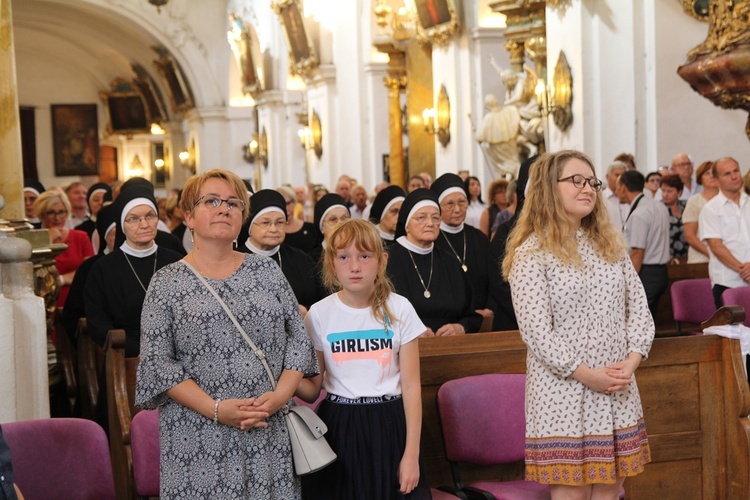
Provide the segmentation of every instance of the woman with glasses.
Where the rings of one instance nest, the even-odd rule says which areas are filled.
[[[311,270],[315,269],[315,263],[309,255],[297,248],[287,245],[285,242],[288,213],[284,197],[278,191],[263,189],[254,194],[250,201],[249,230],[249,235],[247,240],[238,247],[242,251],[271,258],[278,264],[291,287],[300,306],[300,311],[304,318],[311,305],[325,297],[325,294],[315,278]]]
[[[64,193],[55,189],[51,189],[40,194],[34,204],[34,212],[37,218],[41,220],[43,229],[49,229],[50,243],[61,243],[67,245],[67,249],[55,257],[55,266],[59,274],[58,283],[60,288],[56,303],[57,307],[63,307],[73,279],[78,268],[84,260],[94,255],[94,251],[88,236],[85,232],[65,227],[71,210],[70,202]]]
[[[426,335],[444,336],[478,332],[483,318],[474,312],[472,287],[456,257],[435,246],[435,242],[440,233],[441,218],[438,197],[433,191],[423,188],[418,188],[407,195],[400,209],[396,231],[396,242],[389,249],[387,272],[397,293],[409,299],[421,320],[428,328]]]
[[[300,480],[294,473],[290,440],[281,409],[289,403],[303,375],[312,376],[318,373],[317,357],[306,332],[294,294],[277,263],[265,257],[234,251],[232,246],[249,211],[247,188],[235,173],[217,169],[188,179],[181,196],[181,207],[195,244],[186,258],[159,271],[150,284],[143,307],[141,358],[138,370],[135,404],[142,408],[159,409],[160,443],[160,497],[165,498],[219,498],[300,499]],[[264,366],[220,302],[224,303],[244,331],[262,351],[278,383],[274,389]]]
[[[654,336],[654,326],[641,282],[633,267],[620,231],[611,223],[605,202],[599,194],[601,187],[590,159],[580,152],[567,150],[541,156],[531,167],[527,199],[509,239],[502,274],[508,277],[521,336],[527,346],[525,475],[528,480],[550,485],[551,498],[617,498],[626,477],[640,474],[651,459],[640,398],[633,374],[643,358],[647,356]]]
[[[123,189],[112,206],[112,214],[115,225],[115,240],[112,252],[98,259],[91,269],[84,290],[84,304],[89,334],[93,340],[104,347],[109,329],[124,329],[126,334],[125,356],[136,357],[140,352],[141,324],[141,311],[148,286],[155,272],[166,265],[179,260],[180,255],[168,249],[160,247],[154,241],[158,219],[156,202],[151,192],[143,186],[131,186]]]

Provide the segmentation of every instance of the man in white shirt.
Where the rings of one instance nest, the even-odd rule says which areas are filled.
[[[621,203],[615,192],[617,186],[617,182],[620,176],[628,169],[626,164],[621,161],[615,161],[608,166],[606,174],[606,188],[602,193],[604,201],[606,201],[612,223],[619,229],[622,230],[627,213],[629,209],[629,205]]]
[[[367,193],[364,187],[358,184],[351,189],[351,200],[353,204],[350,208],[351,217],[360,219],[364,218],[364,213],[368,205],[368,200]]]
[[[719,193],[704,206],[699,215],[699,238],[706,243],[709,249],[709,275],[712,285],[714,300],[717,308],[723,305],[722,294],[725,289],[749,285],[750,279],[750,204],[748,196],[743,190],[743,181],[738,162],[732,158],[726,157],[716,161],[713,168],[714,175],[719,181]]]
[[[667,209],[663,204],[643,194],[645,179],[639,171],[629,170],[622,174],[618,180],[617,194],[621,202],[628,204],[629,210],[624,222],[624,235],[632,263],[642,282],[652,316],[656,317],[659,299],[668,286],[667,264],[670,259],[669,232],[669,217]]]

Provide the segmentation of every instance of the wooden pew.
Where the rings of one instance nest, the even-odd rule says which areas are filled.
[[[56,357],[58,369],[62,375],[62,379],[64,384],[64,395],[67,402],[65,416],[76,416],[79,392],[76,374],[77,363],[76,350],[71,341],[69,335],[62,322],[63,308],[56,308],[54,316],[54,323],[56,343]]]
[[[655,339],[649,357],[636,372],[653,459],[643,474],[626,480],[627,498],[693,499],[746,498],[750,497],[750,421],[745,417],[750,414],[750,392],[743,368],[745,358],[740,354],[739,341],[711,335]],[[430,484],[434,486],[453,484],[446,458],[439,425],[435,396],[441,384],[455,378],[490,373],[525,373],[526,348],[517,331],[450,337],[420,339],[420,350],[423,408],[422,446]],[[522,478],[524,466],[522,462],[491,471],[493,479]],[[487,468],[461,468],[466,482],[487,478]]]
[[[98,415],[97,411],[100,383],[103,379],[105,359],[104,349],[99,346],[88,334],[86,318],[80,318],[77,327],[77,346],[79,393],[79,405],[82,418],[97,420]]]
[[[110,450],[115,481],[115,487],[118,499],[131,499],[136,498],[134,485],[130,430],[132,417],[139,411],[134,405],[137,366],[140,358],[125,358],[125,341],[126,335],[124,330],[110,330],[105,348],[106,360],[105,364],[106,376]]]

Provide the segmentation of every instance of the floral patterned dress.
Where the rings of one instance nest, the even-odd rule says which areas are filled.
[[[642,472],[645,464],[651,460],[640,398],[635,380],[625,390],[609,394],[595,392],[570,376],[581,362],[594,369],[625,359],[631,351],[647,357],[654,335],[654,325],[641,283],[627,255],[613,264],[599,258],[583,231],[579,230],[576,235],[583,268],[564,264],[551,255],[538,251],[536,237],[530,236],[516,251],[509,279],[521,336],[528,347],[526,393],[526,479],[547,484],[583,485],[597,483],[614,483],[617,476],[631,476]]]
[[[269,417],[267,428],[246,431],[213,422],[200,414],[170,399],[164,392],[190,377],[213,398],[225,399],[255,397],[273,389],[265,369],[214,297],[181,261],[159,270],[152,280],[143,306],[141,352],[136,391],[136,406],[148,409],[159,408],[159,431],[161,448],[160,479],[161,498],[213,498],[293,499],[301,496],[299,478],[294,474],[290,442],[281,411]],[[246,255],[240,268],[225,280],[206,279],[227,304],[247,333],[264,353],[277,380],[283,370],[295,370],[311,375],[318,372],[316,355],[304,327],[293,292],[275,262],[263,256]]]

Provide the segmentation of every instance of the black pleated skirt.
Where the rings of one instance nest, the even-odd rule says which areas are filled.
[[[404,451],[406,438],[406,425],[403,401],[399,399],[369,404],[341,404],[325,399],[318,409],[318,414],[328,427],[326,437],[338,457],[336,461],[321,471],[303,477],[303,499],[308,500],[338,500],[363,499],[382,500],[397,499],[420,500],[431,498],[423,460],[420,453],[420,477],[418,486],[408,495],[403,495],[399,492],[398,469]]]

